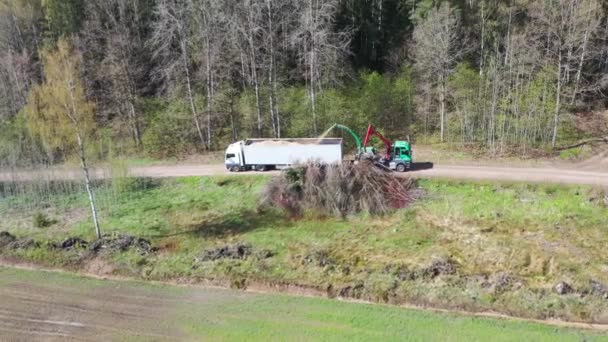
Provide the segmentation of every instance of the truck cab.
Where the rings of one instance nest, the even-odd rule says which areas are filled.
[[[228,146],[225,152],[225,165],[226,169],[232,172],[235,172],[243,170],[245,165],[244,162],[242,150],[242,146],[243,142],[239,141]]]
[[[401,172],[403,172],[410,169],[412,162],[412,151],[410,142],[404,141],[394,141],[391,147],[391,154],[392,158],[389,162],[389,168]]]

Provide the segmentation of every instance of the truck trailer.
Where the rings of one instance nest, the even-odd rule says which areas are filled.
[[[251,139],[235,142],[227,147],[225,155],[225,165],[227,169],[233,172],[250,170],[263,171],[291,166],[301,164],[312,161],[327,164],[341,163],[343,157],[342,150],[342,138],[289,138],[287,139]]]

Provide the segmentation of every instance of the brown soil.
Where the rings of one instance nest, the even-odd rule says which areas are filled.
[[[149,295],[132,287],[125,286],[120,288],[75,286],[51,282],[40,283],[6,280],[0,288],[0,339],[11,341],[58,341],[73,340],[90,341],[131,340],[135,338],[143,340],[180,340],[180,335],[164,317],[175,304],[168,298],[161,298]]]
[[[84,271],[88,274],[93,274],[99,276],[111,276],[114,271],[114,267],[109,263],[104,260],[103,257],[95,257],[94,259],[90,260],[87,264]]]

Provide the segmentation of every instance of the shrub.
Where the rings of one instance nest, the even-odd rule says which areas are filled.
[[[33,223],[34,227],[39,228],[45,228],[57,223],[57,221],[52,219],[49,219],[47,215],[44,213],[40,212],[36,212],[33,216]]]
[[[310,163],[302,167],[289,169],[269,182],[264,189],[262,203],[271,204],[284,209],[293,216],[299,216],[306,210],[313,210],[321,214],[332,215],[344,217],[350,214],[365,212],[372,214],[386,214],[397,208],[402,208],[408,205],[416,198],[415,183],[408,177],[400,177],[393,173],[382,170],[367,161],[356,164],[322,165]]]

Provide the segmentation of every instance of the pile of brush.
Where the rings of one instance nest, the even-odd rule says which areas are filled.
[[[410,177],[404,177],[386,170],[381,169],[368,162],[362,162],[357,164],[322,165],[311,163],[300,167],[288,169],[279,176],[274,177],[266,186],[263,193],[263,203],[273,205],[284,209],[292,216],[301,216],[305,211],[310,211],[320,214],[345,217],[350,214],[365,212],[376,215],[389,213],[396,209],[405,207],[417,198],[419,193],[416,189],[415,183]]]

